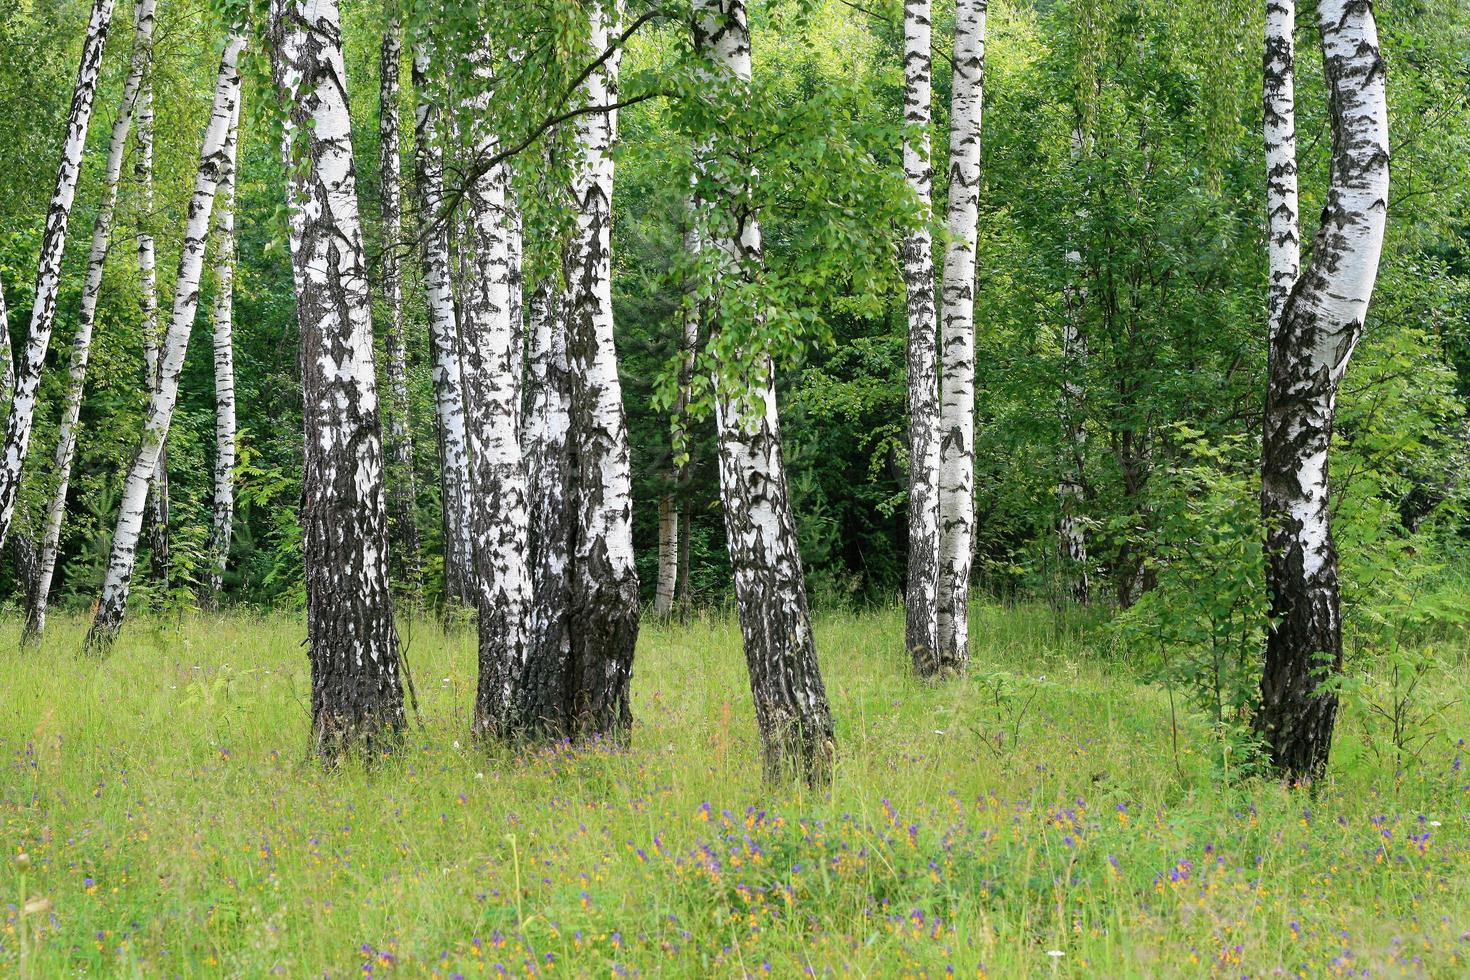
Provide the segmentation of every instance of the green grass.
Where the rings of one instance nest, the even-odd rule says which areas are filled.
[[[31,856],[24,881],[14,860],[0,861],[0,974],[211,975],[495,974],[732,976],[821,974],[1018,976],[1323,975],[1349,971],[1462,976],[1470,957],[1470,777],[1453,762],[1470,712],[1453,708],[1444,738],[1403,774],[1365,750],[1364,718],[1345,717],[1335,775],[1314,799],[1264,782],[1226,780],[1209,730],[1181,709],[1176,758],[1167,696],[1109,657],[1081,624],[1057,623],[1046,608],[975,610],[975,667],[968,679],[932,687],[905,672],[898,611],[822,617],[817,636],[839,730],[840,763],[830,793],[762,787],[738,630],[726,618],[644,629],[634,676],[636,728],[631,751],[552,752],[520,760],[478,753],[465,739],[474,680],[473,638],[417,623],[407,638],[424,720],[399,758],[328,774],[304,758],[309,687],[300,621],[242,616],[131,622],[107,662],[80,656],[81,621],[59,617],[40,651],[17,652],[18,623],[0,624],[0,815],[6,852]],[[1440,675],[1436,695],[1465,693],[1465,670]]]

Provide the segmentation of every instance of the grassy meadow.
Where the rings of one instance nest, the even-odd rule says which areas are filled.
[[[1227,776],[1228,761],[1203,718],[1148,683],[1093,630],[1042,606],[974,610],[975,668],[964,680],[931,687],[905,671],[900,610],[822,616],[818,643],[839,730],[840,763],[830,791],[763,787],[737,626],[727,618],[645,627],[634,677],[636,727],[631,750],[549,751],[524,759],[484,754],[465,739],[475,675],[472,635],[420,621],[404,629],[420,712],[402,754],[366,768],[327,773],[306,759],[308,675],[300,620],[244,615],[132,621],[105,663],[79,655],[83,621],[59,617],[40,650],[19,651],[17,621],[0,625],[0,819],[7,856],[0,870],[0,975],[215,976],[801,976],[1466,975],[1470,970],[1470,775],[1460,768],[1458,739],[1470,735],[1470,706],[1456,704],[1415,766],[1376,751],[1375,721],[1352,709],[1342,721],[1332,777],[1315,796]],[[1446,701],[1470,689],[1463,637],[1427,684]]]

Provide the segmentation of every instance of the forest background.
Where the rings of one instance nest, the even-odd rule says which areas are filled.
[[[1078,460],[1064,422],[1064,374],[1081,387],[1083,514],[1095,605],[1124,612],[1113,635],[1153,656],[1167,645],[1217,660],[1225,642],[1240,682],[1216,702],[1249,698],[1264,620],[1257,462],[1265,377],[1265,261],[1258,4],[1075,0],[992,6],[987,50],[977,289],[976,588],[998,597],[1067,601],[1075,593],[1058,558],[1059,487]],[[744,124],[767,138],[754,144],[770,271],[762,285],[776,320],[789,319],[777,364],[785,443],[803,560],[818,607],[884,605],[901,595],[905,562],[905,318],[893,223],[902,211],[900,13],[896,5],[777,0],[752,7],[757,93]],[[1406,631],[1461,620],[1467,563],[1466,395],[1470,393],[1470,17],[1464,4],[1389,0],[1376,4],[1390,78],[1393,186],[1382,269],[1364,337],[1341,394],[1331,467],[1349,652],[1394,648]],[[671,407],[680,333],[682,237],[689,149],[661,74],[680,46],[679,26],[652,22],[633,34],[623,66],[622,96],[659,93],[622,111],[614,208],[613,285],[621,374],[634,456],[635,543],[645,596],[655,589],[659,501],[674,496],[690,513],[687,602],[702,607],[731,601],[711,421],[695,407],[688,480],[677,481]],[[235,349],[240,437],[235,534],[223,595],[228,604],[294,609],[305,603],[300,525],[301,384],[280,155],[269,125],[241,123]],[[26,0],[0,13],[0,275],[16,307],[34,268],[87,5]],[[107,268],[53,601],[83,608],[98,595],[124,470],[136,445],[146,401],[137,273],[129,247],[114,247]],[[117,244],[130,246],[135,226],[154,231],[161,269],[173,268],[223,28],[214,4],[181,0],[162,5],[156,33],[156,209],[140,215],[124,181]],[[168,448],[171,508],[167,575],[140,576],[138,599],[168,611],[195,606],[208,568],[214,414],[211,348],[201,341],[190,346]],[[396,587],[436,606],[443,593],[433,403],[420,270],[404,260],[417,518],[425,562],[421,584],[400,573]],[[377,60],[385,14],[376,2],[345,5],[345,40],[363,209],[374,268],[388,244],[378,230]],[[16,527],[39,524],[87,249],[67,249],[58,315]],[[1330,138],[1310,10],[1298,19],[1298,119],[1305,241],[1310,241],[1325,187]],[[108,127],[92,126],[72,228],[90,227]],[[245,119],[269,122],[277,112],[259,51],[246,55]],[[104,121],[123,83],[129,31],[109,38],[97,104]],[[1090,347],[1080,372],[1062,351],[1063,317],[1079,315]],[[949,74],[941,57],[935,73],[935,146],[945,145]],[[936,46],[947,36],[952,8],[936,5]],[[13,563],[3,563],[0,592],[17,599]]]

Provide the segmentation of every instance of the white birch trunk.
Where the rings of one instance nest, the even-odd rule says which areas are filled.
[[[303,504],[308,633],[312,682],[312,750],[328,762],[351,750],[374,752],[393,742],[405,723],[398,648],[388,574],[388,534],[370,300],[353,156],[340,14],[336,0],[271,0],[269,25],[273,74],[278,97],[287,110],[286,131],[295,164],[288,175],[292,254],[296,277],[304,395],[305,449]]]
[[[4,359],[0,367],[0,401],[7,410],[15,388],[15,376],[13,352],[9,332],[8,312],[4,295],[3,280],[0,280],[0,358]]]
[[[571,550],[574,527],[574,489],[570,440],[572,417],[572,382],[567,349],[567,304],[549,279],[542,280],[531,294],[525,413],[521,430],[529,493],[528,565],[532,587],[526,672],[519,681],[517,714],[548,731],[563,731],[568,714],[571,652],[570,621],[572,569]]]
[[[1318,18],[1332,129],[1331,180],[1310,263],[1287,296],[1272,343],[1263,446],[1263,513],[1267,531],[1267,579],[1270,613],[1261,707],[1256,721],[1276,771],[1292,779],[1312,780],[1326,769],[1337,710],[1336,678],[1343,664],[1336,552],[1330,527],[1329,454],[1337,389],[1359,337],[1375,283],[1384,236],[1389,188],[1389,151],[1385,72],[1371,5],[1349,0],[1320,0]]]
[[[577,224],[568,259],[568,352],[572,382],[571,444],[575,461],[574,536],[571,617],[572,666],[570,731],[571,735],[626,737],[632,723],[629,688],[641,609],[632,542],[631,472],[627,427],[615,349],[611,283],[611,242],[614,171],[612,148],[617,132],[617,111],[582,114],[576,121],[577,150],[572,186]],[[583,89],[588,106],[610,105],[617,100],[620,49],[589,76]],[[601,0],[589,5],[591,51],[605,51],[620,19],[620,5],[613,0]]]
[[[511,323],[506,196],[508,170],[498,165],[473,180],[466,197],[470,268],[461,297],[462,322],[460,336],[464,394],[469,437],[472,481],[471,512],[479,596],[479,684],[474,723],[476,734],[506,734],[514,680],[524,671],[527,636],[526,616],[531,587],[526,564],[528,525],[525,476],[519,440],[518,375],[522,364]],[[463,110],[474,160],[491,156],[500,145],[487,120],[492,80],[490,51],[482,42],[470,57],[480,90],[472,92]]]
[[[514,404],[521,407],[524,403],[527,345],[524,302],[524,270],[523,218],[511,183],[507,181],[506,190],[508,289],[508,308],[512,334],[511,345],[515,362],[512,379]],[[517,410],[517,441],[521,439],[521,413]]]
[[[216,221],[215,298],[212,312],[213,356],[216,410],[213,508],[208,547],[209,560],[207,594],[209,604],[218,607],[232,539],[234,508],[234,472],[237,456],[235,381],[233,351],[233,289],[235,265],[234,208],[237,188],[236,169],[238,150],[240,107],[237,101],[225,148]]]
[[[945,249],[942,280],[941,535],[938,628],[939,641],[938,662],[942,671],[962,671],[968,662],[968,602],[974,531],[974,418],[975,356],[974,303],[986,11],[986,0],[959,0],[956,11],[949,159],[948,238]]]
[[[226,164],[227,145],[240,94],[239,56],[245,44],[244,35],[232,34],[226,42],[215,86],[212,114],[206,130],[185,231],[168,330],[160,352],[160,383],[149,400],[141,444],[127,473],[101,595],[87,639],[88,646],[106,648],[116,636],[123,620],[148,491],[171,421],[189,337],[199,301],[200,282],[217,188]]]
[[[80,171],[104,48],[113,10],[113,0],[93,0],[71,104],[59,168],[42,235],[34,299],[27,341],[18,369],[5,430],[3,452],[0,456],[0,546],[5,543],[14,513],[24,461],[28,451],[42,372],[55,318],[61,264],[66,242],[67,228]]]
[[[668,617],[673,611],[678,564],[680,530],[678,509],[674,495],[666,493],[659,497],[658,568],[654,605],[654,613],[660,617]]]
[[[407,376],[407,349],[403,311],[403,297],[400,255],[402,232],[401,152],[398,120],[399,84],[402,56],[399,20],[393,17],[385,30],[380,51],[379,123],[380,162],[380,188],[383,234],[381,263],[384,295],[390,320],[385,335],[386,370],[391,398],[389,430],[393,477],[390,481],[390,513],[393,535],[404,575],[415,590],[420,580],[420,546],[415,508],[417,497]]]
[[[140,279],[141,330],[144,342],[145,386],[150,396],[157,390],[160,380],[160,346],[163,339],[158,317],[155,240],[154,236],[153,139],[154,116],[151,57],[144,73],[138,98],[134,175],[139,191],[137,250]],[[147,519],[153,578],[167,586],[169,551],[169,526],[167,445],[166,441],[160,452],[149,490]]]
[[[430,83],[431,57],[427,42],[421,38],[415,44],[413,70],[416,99],[415,186],[420,223],[420,245],[426,290],[434,392],[439,436],[440,488],[443,522],[443,559],[446,598],[467,607],[478,601],[473,570],[474,554],[471,532],[469,448],[464,406],[457,312],[452,282],[448,216],[444,214],[443,155],[437,132],[437,109]]]
[[[770,781],[793,769],[812,783],[830,779],[835,743],[831,715],[818,666],[793,515],[783,466],[771,361],[765,357],[745,371],[745,384],[739,385],[716,372],[715,395],[721,493],[743,638],[762,746],[764,775]],[[693,0],[695,48],[709,62],[710,84],[748,88],[751,75],[751,48],[744,0]],[[717,222],[712,243],[720,251],[721,281],[757,276],[763,263],[760,227],[754,215],[747,212],[746,190],[737,175],[720,188],[728,210],[742,217]],[[707,171],[735,173],[726,159],[713,167],[708,146],[701,164]],[[720,329],[721,315],[712,316],[711,330]]]
[[[131,65],[111,131],[103,181],[103,193],[94,222],[91,244],[68,370],[68,380],[53,461],[54,487],[48,503],[35,567],[36,577],[29,598],[25,631],[28,638],[38,638],[44,630],[51,584],[54,575],[77,436],[77,430],[97,308],[109,248],[124,157],[141,86],[151,58],[153,29],[155,24],[155,0],[136,0],[134,11],[135,30]]]
[[[1058,487],[1060,510],[1060,549],[1064,575],[1073,601],[1085,604],[1091,598],[1087,548],[1083,519],[1085,492],[1083,480],[1086,446],[1084,415],[1085,388],[1083,382],[1088,360],[1088,342],[1081,321],[1085,287],[1068,285],[1062,328],[1062,388],[1064,449],[1063,474]],[[1081,275],[1081,255],[1073,250],[1066,256],[1073,275]]]
[[[937,604],[940,575],[940,420],[937,332],[932,241],[929,223],[932,217],[932,171],[930,129],[932,108],[931,7],[929,0],[906,0],[904,7],[904,167],[906,179],[917,200],[922,225],[906,233],[902,247],[908,323],[907,364],[910,463],[908,508],[909,524],[907,583],[905,594],[907,647],[916,673],[929,677],[940,672]]]
[[[1263,99],[1264,107],[1264,136],[1267,172],[1268,252],[1269,281],[1268,290],[1268,337],[1274,337],[1287,299],[1300,273],[1300,238],[1295,124],[1294,61],[1295,0],[1268,0],[1266,11]]]

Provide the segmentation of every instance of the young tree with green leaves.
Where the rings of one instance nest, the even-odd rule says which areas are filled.
[[[752,288],[764,265],[759,217],[750,207],[750,162],[735,132],[719,129],[698,152],[699,190],[715,199],[696,201],[695,214],[702,246],[707,242],[714,259],[714,281],[701,284],[701,295],[708,295],[721,495],[738,608],[762,748],[764,774],[771,781],[792,770],[814,784],[829,779],[836,747],[832,718],[817,659],[781,446],[772,359],[763,352],[754,356],[742,351],[764,325],[758,290]],[[749,89],[752,73],[750,36],[744,0],[693,0],[695,50],[704,61],[704,81],[721,109],[739,105]]]
[[[1389,147],[1385,67],[1372,6],[1352,0],[1320,0],[1318,21],[1332,128],[1331,180],[1310,263],[1287,295],[1271,340],[1262,462],[1262,506],[1267,538],[1267,580],[1271,616],[1257,723],[1275,771],[1288,778],[1309,781],[1322,776],[1328,760],[1338,706],[1337,683],[1343,655],[1337,554],[1332,535],[1329,496],[1329,456],[1338,388],[1359,339],[1377,276],[1389,201]]]

